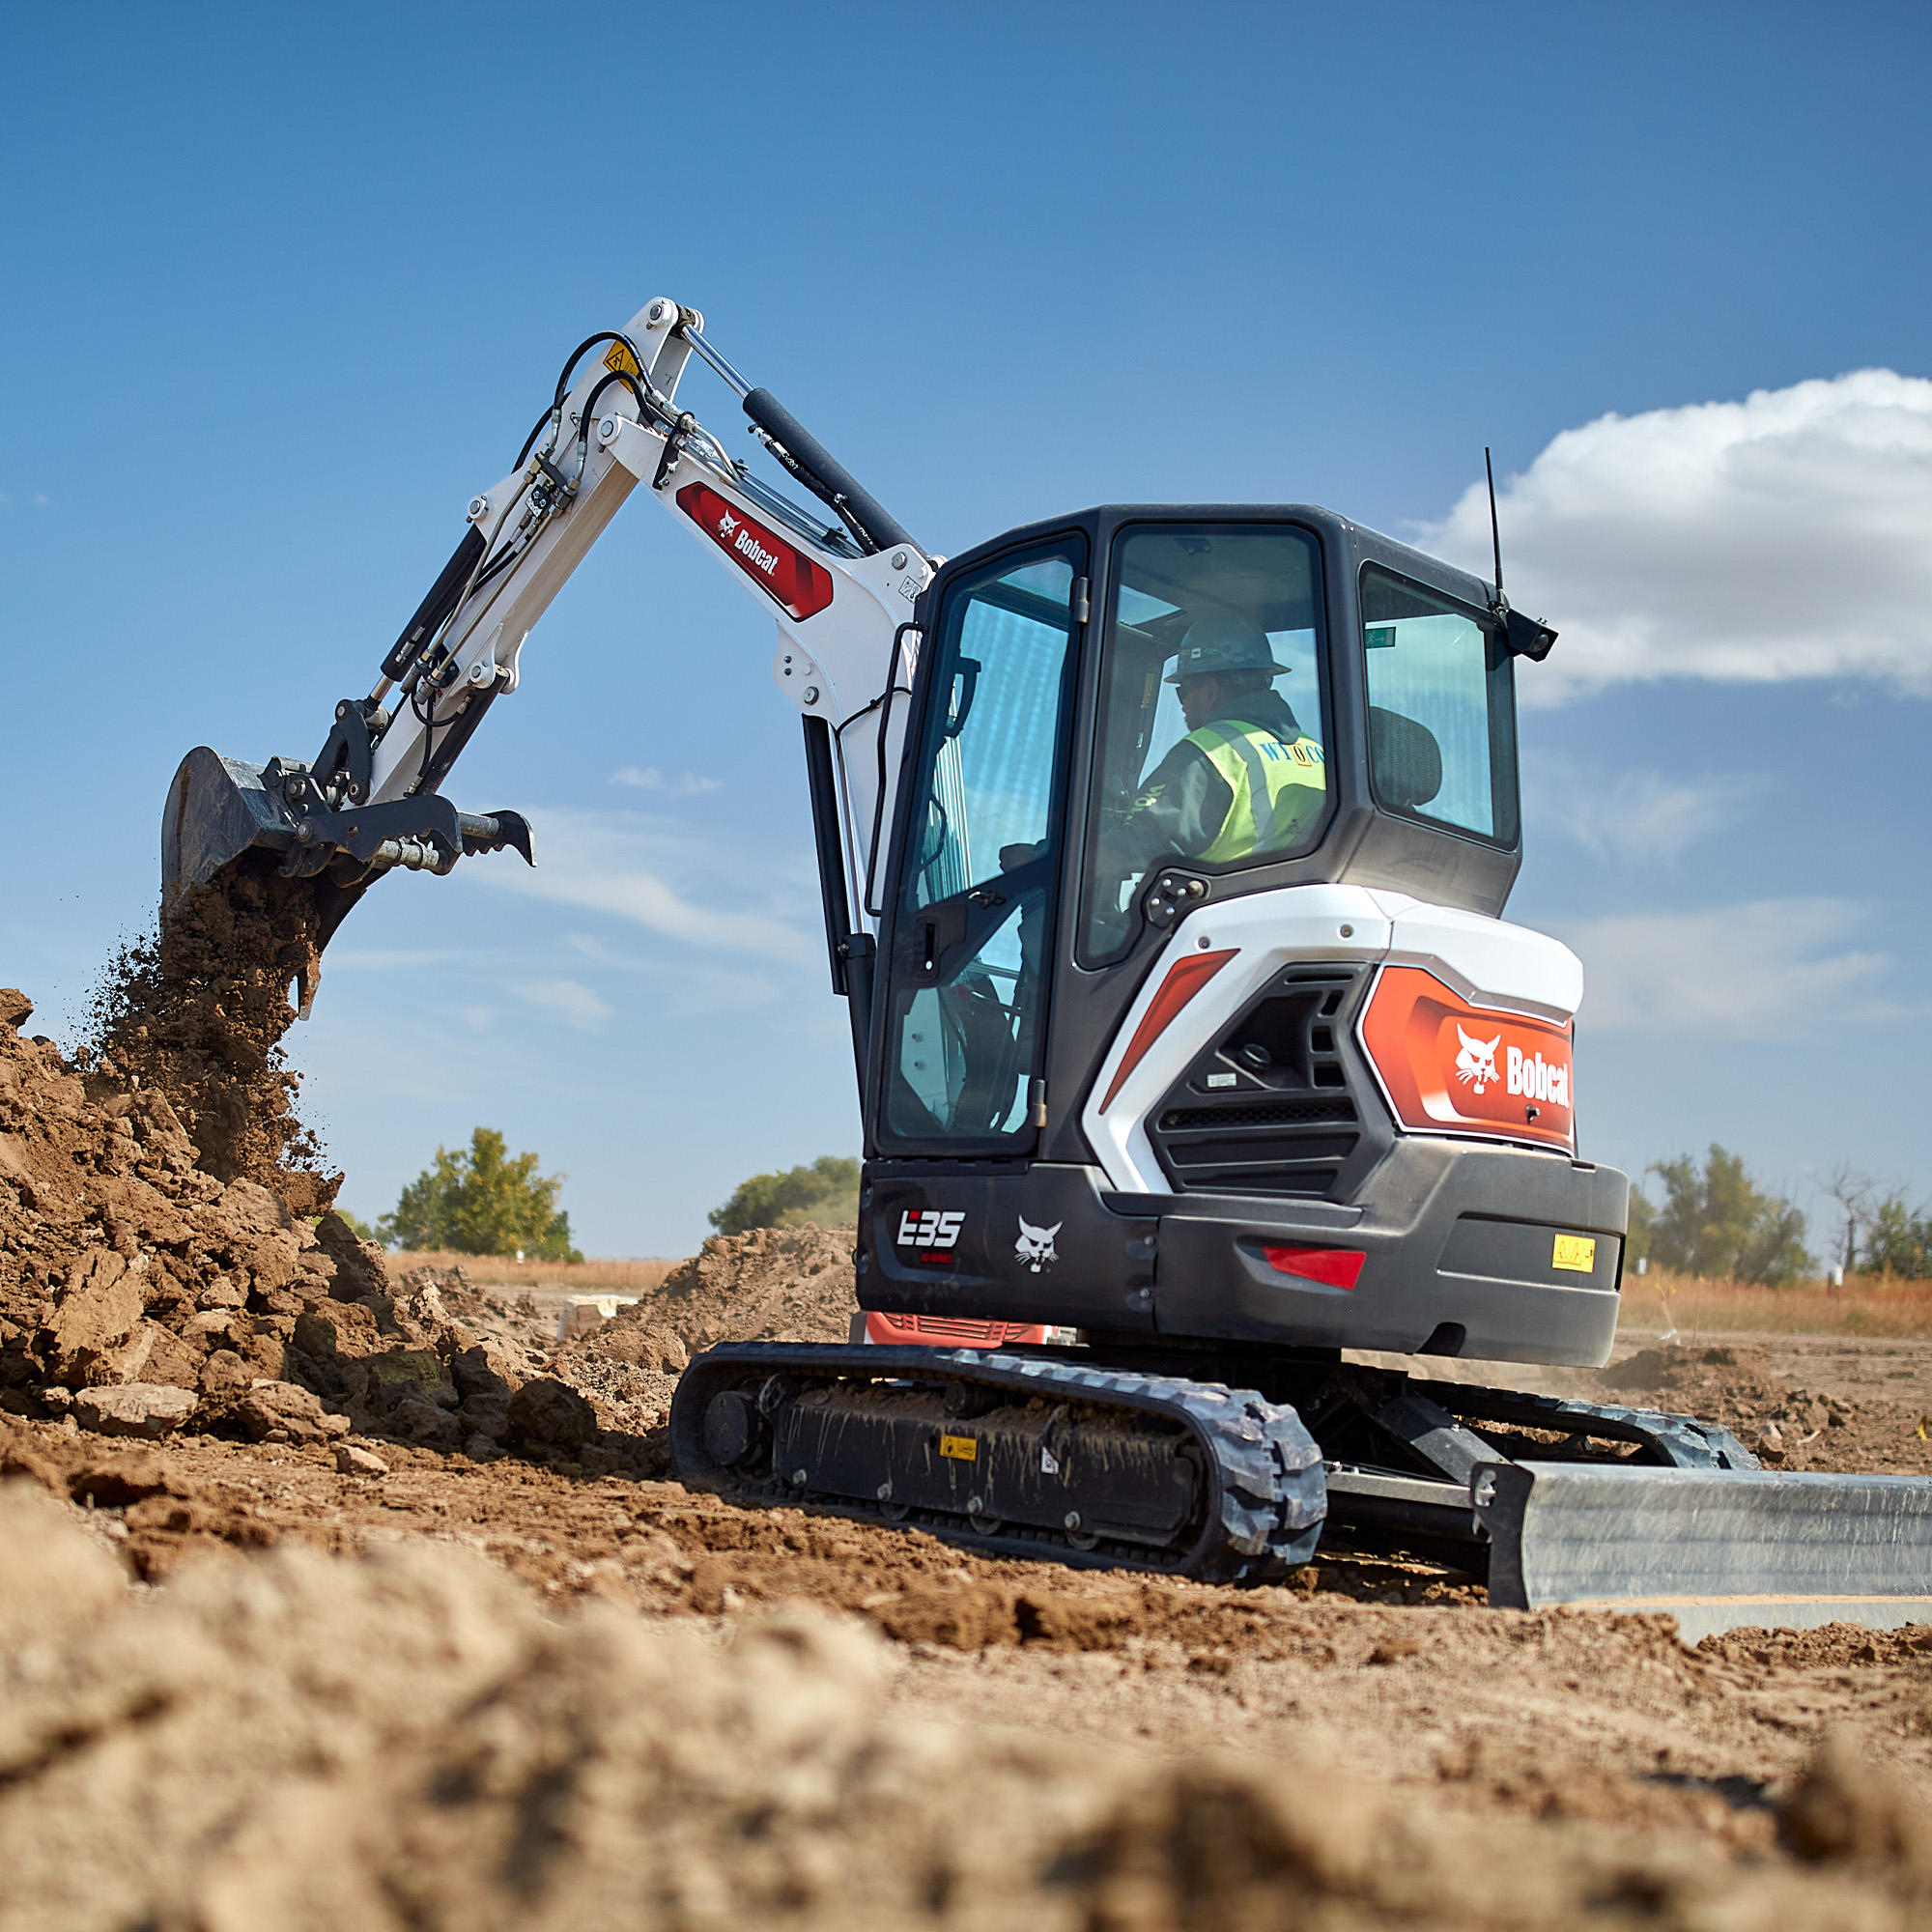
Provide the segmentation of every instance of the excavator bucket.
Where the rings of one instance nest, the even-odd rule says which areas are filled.
[[[529,825],[517,811],[468,814],[436,793],[337,810],[328,807],[307,767],[275,759],[263,767],[227,757],[205,746],[191,750],[176,772],[165,804],[161,837],[162,916],[165,922],[197,888],[226,890],[242,878],[275,875],[279,899],[299,896],[313,901],[315,949],[319,954],[361,895],[385,871],[396,867],[448,873],[461,856],[509,847],[533,864]]]
[[[278,862],[297,845],[297,833],[265,784],[263,767],[228,758],[207,747],[197,747],[183,760],[170,785],[163,817],[161,846],[162,898],[164,916],[191,890],[211,882],[249,853]]]

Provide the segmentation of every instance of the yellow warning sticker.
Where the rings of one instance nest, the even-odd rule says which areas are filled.
[[[641,375],[640,365],[626,344],[619,342],[613,343],[603,359],[603,366],[613,373],[627,374],[636,377]]]
[[[940,1440],[940,1453],[942,1457],[968,1462],[977,1462],[978,1442],[975,1437],[942,1434]]]
[[[1596,1241],[1594,1237],[1559,1234],[1554,1236],[1552,1265],[1559,1269],[1588,1273],[1594,1270]]]

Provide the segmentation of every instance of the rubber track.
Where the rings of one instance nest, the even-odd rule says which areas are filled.
[[[1499,1390],[1420,1381],[1410,1383],[1445,1408],[1465,1418],[1537,1428],[1569,1435],[1595,1435],[1634,1442],[1649,1449],[1663,1464],[1676,1467],[1754,1470],[1761,1464],[1729,1430],[1684,1416]]]
[[[1257,1392],[1180,1378],[1093,1368],[1058,1359],[1008,1352],[766,1344],[723,1344],[696,1357],[680,1380],[671,1414],[671,1454],[682,1479],[742,1502],[814,1507],[889,1525],[906,1520],[984,1553],[1051,1558],[1076,1567],[1125,1567],[1225,1582],[1275,1580],[1312,1557],[1327,1509],[1321,1451],[1292,1406],[1271,1403]],[[772,1373],[829,1382],[851,1376],[867,1379],[955,1380],[1010,1393],[1065,1399],[1182,1421],[1208,1454],[1208,1520],[1190,1548],[1166,1552],[1120,1543],[1084,1552],[1057,1532],[1028,1527],[1024,1534],[974,1532],[966,1519],[923,1509],[899,1520],[853,1499],[776,1489],[773,1479],[733,1482],[730,1473],[699,1470],[703,1406],[716,1392]]]

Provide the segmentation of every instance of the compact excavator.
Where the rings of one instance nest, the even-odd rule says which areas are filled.
[[[322,944],[376,880],[532,841],[520,813],[460,811],[440,787],[493,704],[518,688],[523,644],[549,602],[639,484],[777,623],[772,680],[800,716],[833,993],[846,1001],[866,1136],[849,1345],[724,1344],[692,1361],[669,1423],[680,1478],[750,1508],[789,1505],[922,1527],[990,1552],[1236,1581],[1281,1578],[1323,1544],[1406,1551],[1485,1576],[1492,1602],[1667,1608],[1688,1637],[1731,1624],[1932,1618],[1932,1482],[1766,1471],[1725,1429],[1676,1415],[1528,1395],[1425,1373],[1431,1360],[1602,1365],[1616,1328],[1630,1193],[1625,1175],[1578,1155],[1571,1048],[1583,974],[1565,946],[1501,919],[1521,857],[1515,693],[1556,640],[1483,579],[1309,504],[1106,504],[1009,530],[949,559],[930,554],[768,392],[738,376],[691,308],[662,298],[573,351],[509,473],[469,500],[463,538],[385,656],[369,695],[341,700],[316,757],[250,764],[198,747],[175,776],[163,823],[163,910],[258,870],[308,883]],[[694,357],[734,393],[776,474],[755,475],[679,399]],[[1225,689],[1212,717],[1191,716],[1208,677]]]

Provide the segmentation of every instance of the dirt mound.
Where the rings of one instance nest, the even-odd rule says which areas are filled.
[[[20,1559],[0,1570],[0,1927],[400,1928],[777,1925],[856,1932],[926,1923],[1118,1932],[1310,1926],[1328,1932],[1727,1927],[1727,1932],[1904,1932],[1926,1905],[1923,1813],[1895,1781],[1831,1739],[1779,1810],[1791,1854],[1767,1845],[1741,1861],[1697,1839],[1634,1833],[1570,1818],[1469,1813],[1440,1789],[1392,1786],[1347,1769],[1304,1731],[1259,1757],[1217,1752],[1180,1762],[902,1708],[895,1690],[913,1664],[855,1621],[792,1602],[718,1634],[646,1620],[593,1599],[554,1621],[525,1588],[476,1555],[445,1547],[391,1545],[351,1561],[297,1548],[194,1566],[161,1588],[130,1597],[118,1566],[71,1511],[16,1483],[0,1487],[0,1541]]]
[[[1595,1380],[1613,1401],[1690,1415],[1728,1427],[1767,1466],[1799,1470],[1829,1470],[1853,1473],[1932,1474],[1932,1440],[1928,1440],[1922,1396],[1914,1404],[1846,1398],[1810,1389],[1775,1369],[1766,1348],[1746,1344],[1686,1345],[1670,1343],[1639,1350],[1601,1371]]]
[[[393,1294],[379,1250],[364,1246],[332,1211],[309,1219],[257,1180],[210,1175],[165,1093],[99,1062],[87,1070],[66,1064],[50,1042],[22,1038],[15,1030],[33,1010],[24,996],[7,991],[0,1001],[0,1402],[20,1413],[61,1416],[81,1408],[94,1426],[156,1436],[183,1425],[268,1441],[327,1441],[353,1430],[485,1457],[520,1439],[511,1400],[545,1361],[537,1351],[470,1330],[451,1313],[435,1282],[414,1282]],[[97,1388],[124,1392],[111,1404],[79,1400]],[[534,1439],[544,1455],[560,1448],[554,1429]]]
[[[643,1340],[648,1335],[670,1337],[692,1353],[724,1341],[845,1342],[856,1306],[852,1231],[806,1227],[766,1229],[706,1239],[698,1255],[679,1264],[657,1288],[586,1340],[585,1348],[614,1359],[626,1359],[619,1350],[659,1346]]]
[[[93,996],[89,1010],[90,1052],[132,1086],[162,1092],[196,1149],[199,1164],[217,1179],[250,1179],[280,1193],[297,1212],[315,1213],[331,1202],[342,1177],[325,1174],[323,1150],[294,1113],[298,1076],[286,1065],[281,1041],[298,1009],[289,1004],[292,985],[304,1012],[319,976],[319,915],[311,883],[245,869],[187,894],[152,934],[120,950]]]
[[[73,1416],[95,1429],[156,1439],[181,1427],[264,1442],[330,1443],[353,1432],[483,1462],[507,1450],[601,1473],[662,1474],[666,1464],[661,1424],[689,1351],[722,1338],[843,1339],[852,1301],[850,1236],[786,1229],[712,1241],[643,1304],[557,1355],[546,1343],[535,1312],[476,1288],[462,1268],[417,1270],[392,1286],[379,1251],[361,1244],[337,1215],[292,1212],[287,1196],[245,1175],[217,1178],[165,1092],[112,1056],[71,1066],[51,1044],[19,1037],[31,1002],[0,995],[0,1402],[26,1415]],[[147,1064],[170,1080],[186,1062],[162,1056]]]
[[[595,1329],[573,1338],[555,1352],[554,1373],[596,1404],[603,1427],[639,1440],[643,1463],[653,1474],[668,1464],[662,1431],[676,1382],[692,1354],[720,1342],[733,1340],[846,1341],[855,1305],[851,1233],[808,1227],[758,1230],[706,1240],[700,1253],[672,1269],[661,1285]]]

